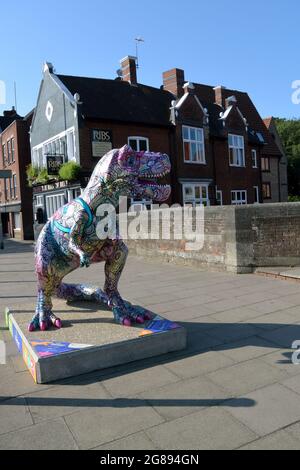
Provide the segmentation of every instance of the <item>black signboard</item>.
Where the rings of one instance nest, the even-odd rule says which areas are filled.
[[[48,155],[47,158],[47,171],[49,175],[58,175],[60,167],[61,167],[64,162],[64,156],[62,155]]]
[[[98,157],[98,158],[103,156],[113,148],[112,141],[112,131],[108,130],[98,129],[92,129],[92,156],[94,157]]]

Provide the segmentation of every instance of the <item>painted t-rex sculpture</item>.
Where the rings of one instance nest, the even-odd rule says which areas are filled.
[[[170,186],[157,184],[157,179],[169,173],[171,168],[169,157],[165,154],[149,152],[136,152],[126,145],[122,148],[110,151],[99,162],[95,168],[88,185],[80,197],[60,208],[45,225],[38,239],[35,252],[36,270],[38,281],[38,294],[35,314],[28,327],[29,331],[39,330],[45,331],[52,325],[58,328],[62,328],[62,322],[52,311],[52,295],[68,300],[92,300],[106,303],[112,310],[116,322],[129,327],[133,323],[142,323],[149,318],[149,312],[141,307],[135,307],[123,300],[118,291],[118,282],[126,262],[128,250],[124,243],[118,236],[114,239],[99,239],[96,232],[97,221],[96,214],[97,208],[102,204],[112,204],[114,208],[118,206],[120,196],[125,196],[137,199],[145,198],[160,202],[166,200],[170,194]],[[65,276],[79,267],[87,267],[93,263],[97,263],[105,261],[105,283],[103,291],[98,287],[93,287],[82,284],[68,284],[61,282]]]

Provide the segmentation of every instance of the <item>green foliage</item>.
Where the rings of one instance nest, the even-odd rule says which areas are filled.
[[[46,168],[44,168],[40,170],[36,179],[35,182],[40,184],[44,184],[48,183],[49,179],[50,179]]]
[[[300,119],[284,119],[276,118],[276,126],[281,139],[284,146],[285,150],[288,160],[288,176],[289,192],[291,196],[300,197]]]
[[[37,167],[35,167],[31,164],[27,166],[26,171],[28,186],[31,187],[32,187],[33,183],[36,181],[38,174],[39,171]]]
[[[300,196],[294,196],[290,195],[288,199],[289,202],[300,202]]]
[[[59,176],[61,180],[72,181],[77,180],[79,177],[80,172],[81,168],[76,162],[72,161],[66,163],[61,166],[59,172]]]

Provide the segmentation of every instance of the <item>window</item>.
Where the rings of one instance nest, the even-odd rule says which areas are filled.
[[[14,213],[14,228],[18,230],[20,230],[21,226],[21,218],[20,213]]]
[[[10,164],[11,162],[11,141],[10,139],[7,143],[7,163]]]
[[[271,199],[271,183],[263,183],[262,188],[263,198],[266,199]]]
[[[258,186],[254,186],[254,203],[257,204],[260,202],[259,197],[259,188]]]
[[[216,204],[220,206],[224,205],[223,204],[223,194],[221,190],[216,189]]]
[[[12,182],[13,196],[12,196],[15,200],[17,197],[17,178],[16,174],[13,174],[12,178]]]
[[[149,139],[144,137],[140,137],[132,136],[133,137],[128,137],[128,145],[135,151],[139,151],[137,152],[144,151],[149,151]]]
[[[12,160],[10,161],[15,162],[15,142],[13,137],[11,140],[11,156]]]
[[[43,205],[43,200],[44,200],[43,196],[36,196],[36,207],[43,207],[44,203]]]
[[[247,191],[245,190],[235,190],[231,191],[231,204],[234,205],[246,205],[247,203]]]
[[[183,126],[182,129],[183,138],[184,158],[184,162],[190,163],[206,164],[205,155],[204,133],[202,128],[197,128],[193,127]]]
[[[5,167],[6,163],[6,146],[4,143],[2,146],[2,156],[3,164]]]
[[[143,210],[150,209],[151,209],[152,201],[153,200],[145,200],[147,199],[140,200],[136,201],[138,200],[131,199],[130,210],[130,212],[139,212]]]
[[[49,218],[61,207],[65,204],[65,196],[64,192],[59,194],[50,196],[46,196],[46,205],[47,217]]]
[[[270,158],[268,157],[262,157],[261,160],[261,167],[262,171],[267,172],[271,171],[270,170]]]
[[[208,191],[208,184],[189,183],[185,183],[184,185],[183,183],[183,203],[186,204],[191,204],[194,206],[197,204],[201,204],[205,206],[209,206],[210,204],[209,196]]]
[[[242,136],[237,135],[229,134],[228,138],[229,146],[229,160],[230,166],[238,166],[240,167],[245,166],[245,160],[244,141],[244,137]]]
[[[9,179],[7,178],[5,178],[5,201],[7,201],[9,196],[8,192],[9,188]]]
[[[258,167],[257,162],[257,151],[254,149],[251,150],[252,162],[252,166],[253,168],[257,168]]]
[[[14,195],[13,188],[13,178],[11,178],[9,179],[10,183],[10,197],[12,200],[14,196],[13,193]]]

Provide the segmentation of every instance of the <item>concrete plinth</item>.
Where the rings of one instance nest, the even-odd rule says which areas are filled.
[[[86,302],[80,302],[69,304],[57,299],[54,303],[54,313],[63,320],[63,328],[59,330],[53,328],[47,331],[28,332],[27,327],[34,313],[34,305],[25,308],[20,305],[11,310],[7,308],[5,313],[6,317],[6,323],[32,376],[37,383],[45,383],[139,360],[164,354],[170,352],[184,349],[186,347],[187,335],[186,330],[179,325],[154,314],[153,319],[144,324],[127,327],[115,324],[112,313],[104,307],[94,303]]]

